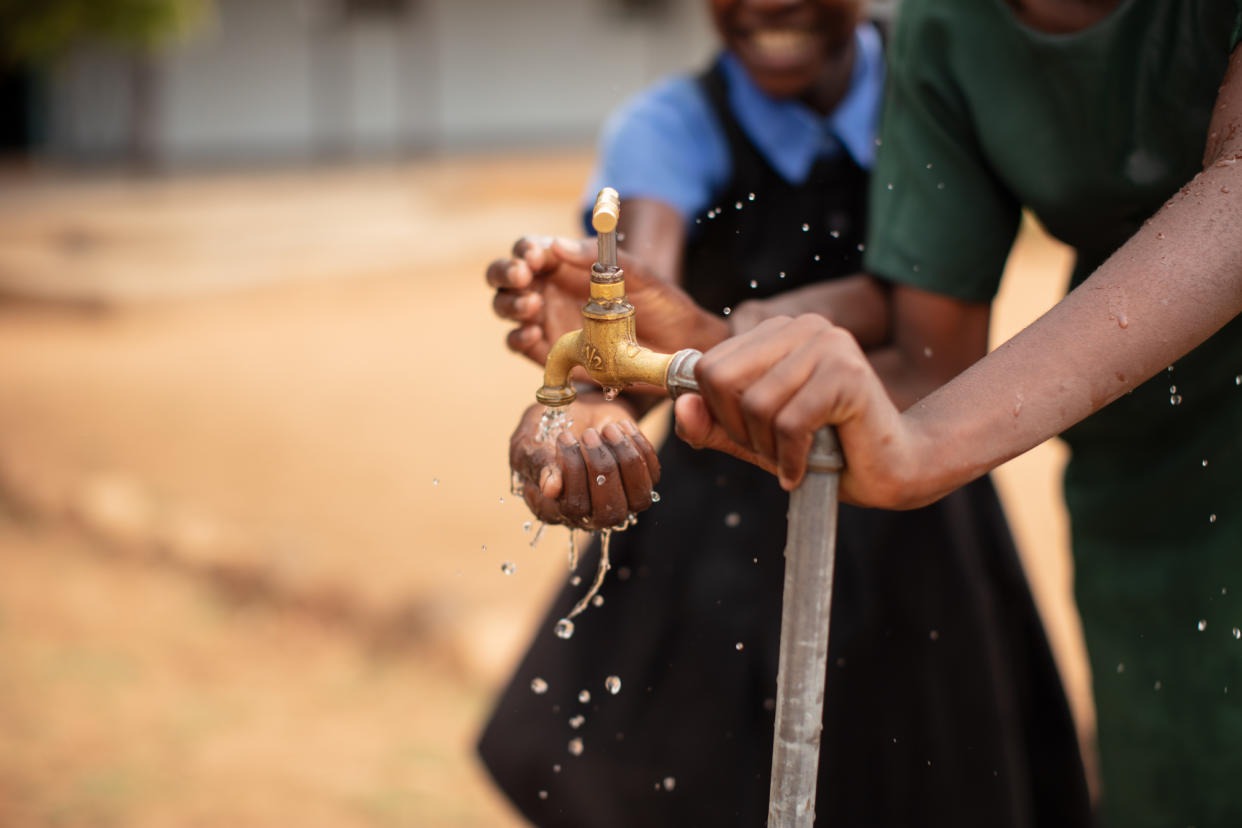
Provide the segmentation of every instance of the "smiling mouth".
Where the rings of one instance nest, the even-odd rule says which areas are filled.
[[[816,37],[806,31],[787,29],[761,29],[750,34],[749,41],[756,56],[766,61],[784,63],[805,60],[814,55],[816,48]]]

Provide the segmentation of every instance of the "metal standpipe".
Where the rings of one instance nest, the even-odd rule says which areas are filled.
[[[839,479],[844,462],[834,428],[826,425],[815,432],[803,482],[791,493],[786,546],[774,743],[767,828],[808,828],[814,824],[816,793],[825,688],[837,525]],[[671,397],[699,390],[692,371],[700,355],[696,350],[678,351],[669,367],[666,385]]]
[[[804,480],[791,495],[786,548],[774,745],[767,828],[808,828],[814,824],[816,792],[825,688],[837,526],[838,488],[843,459],[834,429],[826,425],[815,433]]]

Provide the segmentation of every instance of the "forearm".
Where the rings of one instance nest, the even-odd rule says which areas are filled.
[[[795,316],[805,313],[817,313],[850,332],[865,349],[886,344],[890,339],[890,327],[889,290],[887,284],[866,274],[860,273],[792,290],[767,299],[747,301],[738,307],[730,318],[730,326],[733,333],[742,333],[752,328],[764,319],[779,316]]]
[[[903,417],[924,435],[918,478],[936,492],[948,491],[1061,432],[1143,382],[1205,340],[1242,311],[1242,162],[1232,158],[1242,147],[1234,147],[1211,156],[1204,171],[1179,192],[1144,227],[1085,282],[1041,318],[955,380],[910,408]]]

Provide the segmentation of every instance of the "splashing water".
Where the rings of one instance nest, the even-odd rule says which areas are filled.
[[[619,677],[612,674],[605,679],[605,688],[611,695],[615,695],[619,693],[621,689],[621,681]]]
[[[1197,629],[1202,633],[1206,628],[1207,624],[1206,620],[1200,619],[1197,624]]]
[[[573,608],[562,621],[566,621],[575,617],[581,613],[598,592],[610,567],[609,550],[612,529],[605,529],[600,531],[601,542],[600,547],[600,558],[595,578],[587,593]]]
[[[736,528],[741,523],[741,515],[737,512],[729,512],[724,519],[724,524],[730,528]]]
[[[568,547],[568,561],[570,571],[575,571],[578,564],[578,555],[577,538],[575,530],[570,528],[568,532],[569,536]]]
[[[534,549],[538,544],[542,538],[546,529],[546,524],[541,522],[536,531],[529,544],[530,548]]]
[[[604,398],[608,401],[612,401],[616,399],[621,392],[621,389],[616,387],[604,387],[603,390]]]
[[[669,776],[662,779],[662,787],[666,792],[670,792],[674,790],[676,783],[675,777]]]
[[[504,561],[501,565],[501,570],[504,575],[513,575],[516,571],[516,567],[514,563],[510,561]]]
[[[806,223],[803,223],[800,229],[804,232],[809,232],[810,228],[810,225]]]
[[[589,690],[584,689],[579,692],[577,699],[580,703],[585,704],[589,703],[591,696]]]
[[[561,618],[556,624],[554,630],[556,636],[562,639],[567,639],[571,638],[574,632],[574,623],[567,618]]]
[[[578,730],[585,721],[585,717],[580,714],[570,718],[568,722],[571,728]]]
[[[544,800],[548,799],[548,792],[545,790],[539,790],[538,795],[539,799]]]
[[[583,742],[581,738],[573,738],[568,744],[567,748],[569,753],[574,756],[579,756],[583,753],[584,747]]]
[[[661,498],[658,492],[652,489],[651,495],[651,499],[652,503],[656,503],[660,502]]]
[[[607,479],[605,475],[600,474],[595,478],[597,485],[604,485]]]
[[[548,689],[548,685],[546,681],[540,677],[535,677],[531,682],[530,686],[533,693],[537,695],[543,695]]]
[[[601,607],[605,602],[605,598],[601,595],[598,594],[593,597],[591,601],[591,605],[595,607]]]
[[[567,406],[560,406],[556,407],[546,407],[540,421],[540,429],[536,438],[536,442],[548,442],[556,440],[560,433],[571,427],[573,423]]]
[[[1232,630],[1233,637],[1236,639],[1242,639],[1242,629],[1235,626]]]
[[[517,471],[512,471],[510,481],[510,491],[513,496],[522,496],[524,492],[524,482],[521,474]]]
[[[438,486],[439,484],[439,479],[437,478],[433,478],[432,483],[433,486]]]

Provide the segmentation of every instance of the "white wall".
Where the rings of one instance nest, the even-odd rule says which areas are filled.
[[[160,103],[151,128],[155,154],[164,163],[373,154],[406,150],[578,143],[592,139],[604,115],[626,96],[666,72],[698,67],[715,47],[703,0],[670,0],[660,13],[622,14],[620,0],[416,0],[405,17],[359,20],[343,26],[328,23],[332,0],[217,0],[218,20],[204,32],[158,58],[155,71]],[[52,80],[49,113],[50,149],[69,157],[122,154],[129,146],[131,63],[120,56],[83,52],[66,61]]]

